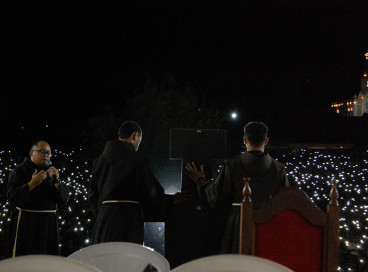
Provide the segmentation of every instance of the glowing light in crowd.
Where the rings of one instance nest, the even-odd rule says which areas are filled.
[[[293,184],[307,193],[313,202],[324,211],[328,203],[332,180],[338,180],[339,202],[341,211],[340,228],[340,264],[339,271],[360,271],[366,265],[368,248],[368,186],[367,181],[368,161],[364,159],[357,161],[348,156],[344,150],[334,151],[317,151],[300,149],[300,150],[286,151],[275,156],[280,161],[284,163],[289,177]],[[78,158],[79,152],[64,153],[55,149],[55,165],[59,168],[62,181],[70,187],[70,199],[67,206],[61,208],[58,214],[58,219],[60,235],[60,252],[67,252],[69,248],[80,248],[89,245],[94,221],[87,200],[88,185],[91,175],[91,164]],[[11,151],[0,151],[0,235],[3,235],[10,221],[9,204],[5,197],[7,177],[13,168],[20,162]]]

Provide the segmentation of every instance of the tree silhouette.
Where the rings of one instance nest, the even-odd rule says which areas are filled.
[[[96,156],[103,148],[106,141],[117,137],[118,126],[124,121],[129,120],[133,120],[140,124],[143,132],[143,140],[139,149],[148,154],[151,160],[155,164],[168,159],[169,153],[170,129],[176,128],[217,129],[222,128],[223,119],[213,105],[207,105],[205,96],[202,97],[191,88],[186,86],[180,87],[172,74],[166,73],[158,83],[148,75],[143,84],[137,86],[134,91],[134,95],[126,99],[125,105],[113,107],[106,107],[101,109],[101,113],[95,116],[89,120],[90,129],[88,130],[85,144],[90,157]]]

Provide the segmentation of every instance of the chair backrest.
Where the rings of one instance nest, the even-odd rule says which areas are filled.
[[[25,255],[12,258],[5,259],[0,261],[0,271],[5,272],[63,272],[67,271],[80,272],[103,272],[95,267],[88,265],[82,264],[76,261],[68,259],[65,257],[49,255]]]
[[[272,261],[262,258],[248,255],[226,254],[216,255],[201,258],[190,261],[179,266],[170,271],[175,272],[239,272],[293,272],[293,271],[284,266]]]
[[[240,234],[240,253],[258,256],[272,260],[282,264],[298,272],[328,272],[337,271],[339,258],[339,209],[337,201],[338,195],[335,182],[333,184],[330,195],[331,200],[327,208],[327,212],[324,212],[313,203],[304,192],[295,187],[287,187],[282,189],[258,210],[253,210],[253,206],[251,200],[251,190],[249,187],[249,183],[245,178],[244,197],[241,205]]]
[[[125,242],[110,242],[106,243],[100,243],[83,248],[75,252],[68,256],[69,259],[77,260],[83,263],[95,266],[104,272],[142,272],[149,266],[154,266],[158,272],[166,272],[170,271],[170,267],[166,258],[159,253],[150,248],[138,244]]]

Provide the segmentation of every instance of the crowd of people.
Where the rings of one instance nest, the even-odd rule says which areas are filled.
[[[286,170],[290,179],[291,184],[306,192],[312,201],[323,210],[326,210],[326,206],[330,199],[329,195],[333,179],[337,181],[339,197],[338,202],[340,206],[340,263],[341,271],[365,271],[368,260],[368,236],[366,235],[368,228],[368,222],[367,218],[368,208],[368,185],[366,181],[368,168],[368,160],[364,158],[356,158],[351,150],[312,150],[302,149],[284,152],[280,157],[280,161],[285,162]]]
[[[297,149],[293,150],[286,149],[275,152],[269,151],[276,160],[275,164],[282,163],[285,167],[281,169],[281,173],[285,172],[290,185],[297,186],[308,194],[315,203],[324,210],[327,204],[332,180],[338,180],[339,202],[341,210],[340,229],[341,248],[340,246],[340,271],[359,271],[366,267],[368,251],[367,243],[368,238],[365,234],[368,228],[368,222],[366,218],[368,207],[368,186],[365,181],[368,168],[368,162],[365,158],[356,159],[349,155],[349,151],[343,150],[317,150]],[[48,175],[50,184],[60,183],[69,188],[69,200],[57,210],[56,217],[58,223],[59,239],[58,247],[61,255],[66,256],[78,249],[92,243],[95,220],[88,198],[88,193],[92,178],[93,166],[91,162],[85,162],[78,159],[78,152],[65,153],[53,149],[53,160],[59,173],[59,178],[53,181],[53,172]],[[9,179],[13,170],[22,163],[19,156],[9,151],[0,151],[0,231],[1,245],[5,244],[8,229],[12,222],[9,199],[6,193]],[[206,179],[199,165],[196,172],[192,171],[198,167],[192,164],[187,170],[197,175],[194,179],[201,179],[197,186],[206,186]],[[219,175],[222,185],[226,179],[225,170],[223,175]],[[6,252],[0,252],[2,258],[7,257]],[[32,152],[40,153],[37,148],[33,148]],[[211,197],[208,193],[204,198]],[[260,155],[257,151],[254,155]],[[136,203],[128,203],[133,206]]]

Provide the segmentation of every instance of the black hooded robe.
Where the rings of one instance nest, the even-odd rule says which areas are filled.
[[[101,155],[96,158],[93,163],[93,168],[92,177],[89,188],[88,197],[92,211],[96,218],[92,235],[92,244],[105,242],[120,241],[143,244],[144,234],[144,220],[147,214],[153,215],[162,216],[165,199],[164,190],[150,170],[147,157],[136,151],[131,143],[116,140],[107,142],[104,150]],[[112,203],[106,203],[106,201],[112,201]]]
[[[57,219],[56,211],[58,207],[66,203],[69,196],[69,190],[65,184],[60,183],[59,190],[55,188],[53,178],[49,176],[39,185],[29,192],[28,182],[30,181],[35,170],[45,170],[49,167],[42,168],[33,163],[30,158],[25,158],[25,160],[13,170],[9,176],[7,187],[7,195],[9,200],[11,211],[11,222],[8,227],[7,234],[7,252],[5,257],[33,254],[40,254],[59,255],[59,245]]]
[[[198,192],[201,198],[208,202],[210,206],[215,207],[223,205],[228,208],[229,214],[223,237],[221,249],[221,253],[239,253],[240,206],[235,204],[240,204],[243,198],[242,192],[244,185],[243,177],[250,177],[250,187],[252,192],[251,197],[253,203],[254,209],[257,209],[271,197],[278,189],[289,185],[288,179],[285,170],[284,165],[272,158],[269,154],[257,151],[245,152],[245,153],[227,161],[221,173],[215,182],[210,181],[203,179],[199,179],[197,183]]]

